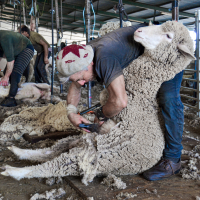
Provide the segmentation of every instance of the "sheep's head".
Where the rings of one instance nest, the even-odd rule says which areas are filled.
[[[145,49],[153,52],[153,54],[157,56],[157,58],[162,56],[164,54],[162,53],[169,54],[173,52],[173,53],[177,51],[187,57],[191,60],[196,58],[193,55],[193,42],[189,34],[189,32],[185,26],[178,22],[173,21],[170,21],[166,22],[161,25],[156,25],[145,27],[140,28],[136,30],[134,36],[134,40],[142,44],[145,48]]]

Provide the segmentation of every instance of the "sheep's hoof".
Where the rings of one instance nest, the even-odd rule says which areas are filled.
[[[22,154],[23,156],[23,153],[21,149],[15,146],[9,146],[11,147],[6,147],[17,156],[20,157]]]
[[[6,166],[5,167],[6,170],[3,172],[1,172],[1,175],[6,176],[10,176],[16,179],[16,180],[20,180],[20,179],[24,178],[29,174],[30,170],[24,168],[20,168],[12,167],[8,165]]]
[[[6,172],[1,172],[1,175],[5,176],[9,176],[9,174],[5,171]]]
[[[7,147],[11,152],[12,150],[12,146],[8,147]]]

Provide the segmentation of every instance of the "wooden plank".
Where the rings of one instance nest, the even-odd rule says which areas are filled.
[[[81,132],[77,130],[70,129],[64,132],[52,132],[45,134],[41,136],[32,135],[26,134],[23,135],[23,138],[30,143],[35,143],[42,140],[50,139],[55,140],[64,138],[70,136],[77,135],[81,134]]]
[[[138,195],[134,198],[129,199],[136,199],[146,200],[144,199],[153,200],[160,199],[164,200],[187,199],[195,199],[195,197],[200,195],[199,188],[199,182],[192,180],[185,180],[178,175],[176,175],[164,180],[151,182],[146,180],[141,176],[137,175],[130,175],[128,176],[120,176],[122,180],[127,184],[127,188],[123,190],[115,189],[110,188],[107,186],[100,184],[104,177],[96,177],[93,182],[86,186],[81,182],[81,177],[74,177],[70,176],[65,178],[65,179],[74,190],[85,200],[89,197],[93,197],[96,200],[117,200],[117,196],[122,192],[127,193],[125,192]],[[128,199],[125,196],[121,199]]]

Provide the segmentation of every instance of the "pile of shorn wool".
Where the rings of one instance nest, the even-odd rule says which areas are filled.
[[[67,117],[66,105],[67,104],[63,101],[56,105],[50,104],[48,106],[38,107],[30,107],[22,111],[18,114],[15,114],[5,119],[5,121],[1,124],[0,129],[0,140],[4,140],[4,141],[8,140],[19,139],[23,134],[27,133],[31,135],[42,135],[47,132],[62,131],[64,131],[70,128],[72,128],[72,126]]]

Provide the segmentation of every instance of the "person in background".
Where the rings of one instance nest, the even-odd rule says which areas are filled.
[[[7,86],[10,80],[10,89],[8,97],[5,98],[0,104],[1,106],[12,107],[17,106],[17,104],[15,98],[16,95],[18,90],[18,84],[20,81],[22,75],[28,66],[30,61],[32,58],[34,54],[34,50],[33,46],[30,41],[25,37],[18,33],[10,31],[0,30],[0,61],[4,56],[7,60],[7,68],[6,66],[4,77],[2,77],[0,81],[0,85],[5,86]]]
[[[50,46],[48,42],[39,34],[36,32],[30,31],[30,30],[26,25],[22,25],[21,28],[21,34],[28,38],[31,42],[32,43],[34,48],[37,52],[37,56],[35,62],[34,68],[35,78],[35,83],[45,83],[50,84],[48,78],[47,79],[47,74],[45,69],[45,65],[49,63],[48,59],[51,55],[51,52],[48,50]],[[20,28],[19,26],[18,31],[20,34]]]

